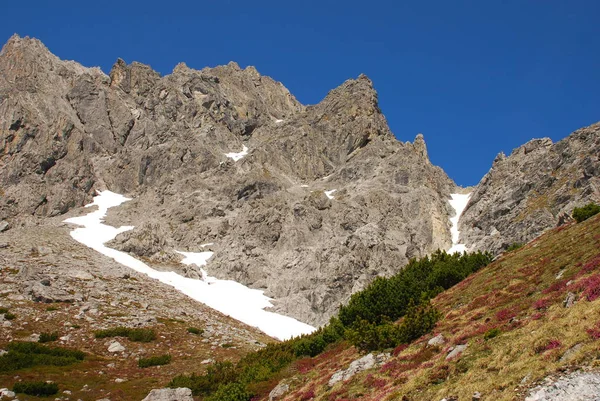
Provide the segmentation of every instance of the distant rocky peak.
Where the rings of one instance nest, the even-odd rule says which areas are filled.
[[[117,87],[128,93],[134,92],[134,93],[139,95],[146,94],[149,90],[161,77],[159,73],[155,71],[149,66],[138,62],[134,62],[129,65],[123,60],[120,57],[113,66],[110,72],[110,87]]]
[[[419,156],[428,161],[429,161],[427,149],[423,134],[419,133],[415,138],[413,145],[415,149],[415,150]]]

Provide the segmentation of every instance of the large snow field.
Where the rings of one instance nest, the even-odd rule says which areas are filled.
[[[154,270],[143,262],[126,253],[108,247],[103,244],[116,237],[120,233],[133,229],[133,226],[124,226],[117,228],[103,224],[103,220],[109,208],[117,206],[131,199],[109,191],[101,191],[87,207],[98,206],[99,209],[84,216],[67,219],[66,222],[81,226],[70,233],[75,240],[93,249],[138,272],[143,273],[152,278],[172,286],[189,297],[244,323],[258,328],[270,336],[283,340],[303,334],[311,333],[316,328],[286,316],[263,310],[272,306],[271,299],[264,295],[263,291],[251,289],[241,284],[231,280],[221,280],[208,276],[206,271],[202,269],[203,280],[198,280],[184,277],[174,272],[166,272]],[[205,266],[214,252],[178,252],[185,257],[181,262],[185,264],[194,264],[201,268]]]

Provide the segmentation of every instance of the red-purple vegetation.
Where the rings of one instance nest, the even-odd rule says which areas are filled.
[[[600,267],[600,254],[598,254],[591,259],[582,267],[581,272],[583,274],[591,273],[591,272],[599,267]]]
[[[600,297],[600,274],[597,274],[582,280],[577,284],[577,289],[582,290],[584,295],[588,301],[592,302]]]
[[[305,392],[300,395],[300,401],[307,401],[314,398],[315,396],[315,394],[314,389],[311,389]]]
[[[596,340],[600,339],[600,322],[598,322],[594,327],[586,330],[588,334],[592,339]]]
[[[392,355],[395,356],[397,356],[403,351],[407,348],[408,348],[408,344],[400,344],[392,351]]]
[[[544,294],[548,294],[553,292],[562,291],[566,289],[568,280],[564,279],[565,280],[561,280],[554,283],[543,291]]]
[[[549,307],[551,303],[550,299],[546,298],[542,298],[544,299],[540,299],[534,302],[533,307],[534,309],[539,310],[544,310],[548,308]]]
[[[496,319],[499,321],[506,321],[511,319],[517,315],[515,314],[517,314],[515,310],[510,308],[506,308],[501,310],[496,313]]]

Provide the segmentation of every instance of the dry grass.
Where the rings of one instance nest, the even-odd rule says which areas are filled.
[[[516,251],[505,254],[492,264],[436,298],[433,302],[444,316],[433,333],[419,340],[400,352],[381,368],[360,373],[348,381],[329,388],[327,382],[335,371],[344,368],[360,355],[352,348],[340,350],[329,356],[319,356],[313,364],[303,361],[306,373],[296,372],[298,383],[285,400],[295,400],[310,391],[314,391],[314,400],[340,401],[352,399],[373,400],[437,400],[451,396],[469,400],[477,390],[487,399],[502,400],[519,399],[533,383],[550,374],[579,367],[600,365],[600,301],[592,294],[600,294],[600,215],[588,221],[554,229]],[[468,344],[468,348],[458,357],[451,360],[445,359],[450,347],[457,344]],[[441,332],[448,341],[439,348],[426,347],[426,340]],[[562,302],[570,291],[576,295],[577,303],[566,309]],[[500,335],[485,340],[485,333],[494,328],[500,329]],[[576,344],[578,350],[567,353]]]

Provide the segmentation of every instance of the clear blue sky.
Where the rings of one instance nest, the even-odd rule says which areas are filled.
[[[437,1],[236,1],[117,1],[86,2],[66,0],[49,2],[39,0],[3,3],[0,40],[4,42],[14,33],[37,37],[61,58],[74,59],[87,66],[99,66],[107,73],[117,58],[149,64],[162,74],[170,73],[178,62],[183,61],[193,68],[223,64],[235,59],[242,67],[253,64],[262,73],[281,81],[304,104],[318,103],[333,87],[364,72],[372,79],[379,94],[380,105],[398,139],[411,142],[419,131],[424,134],[433,163],[439,165],[460,185],[474,185],[488,170],[498,151],[510,153],[512,149],[534,137],[548,136],[557,141],[574,130],[600,120],[600,1],[511,0]]]

